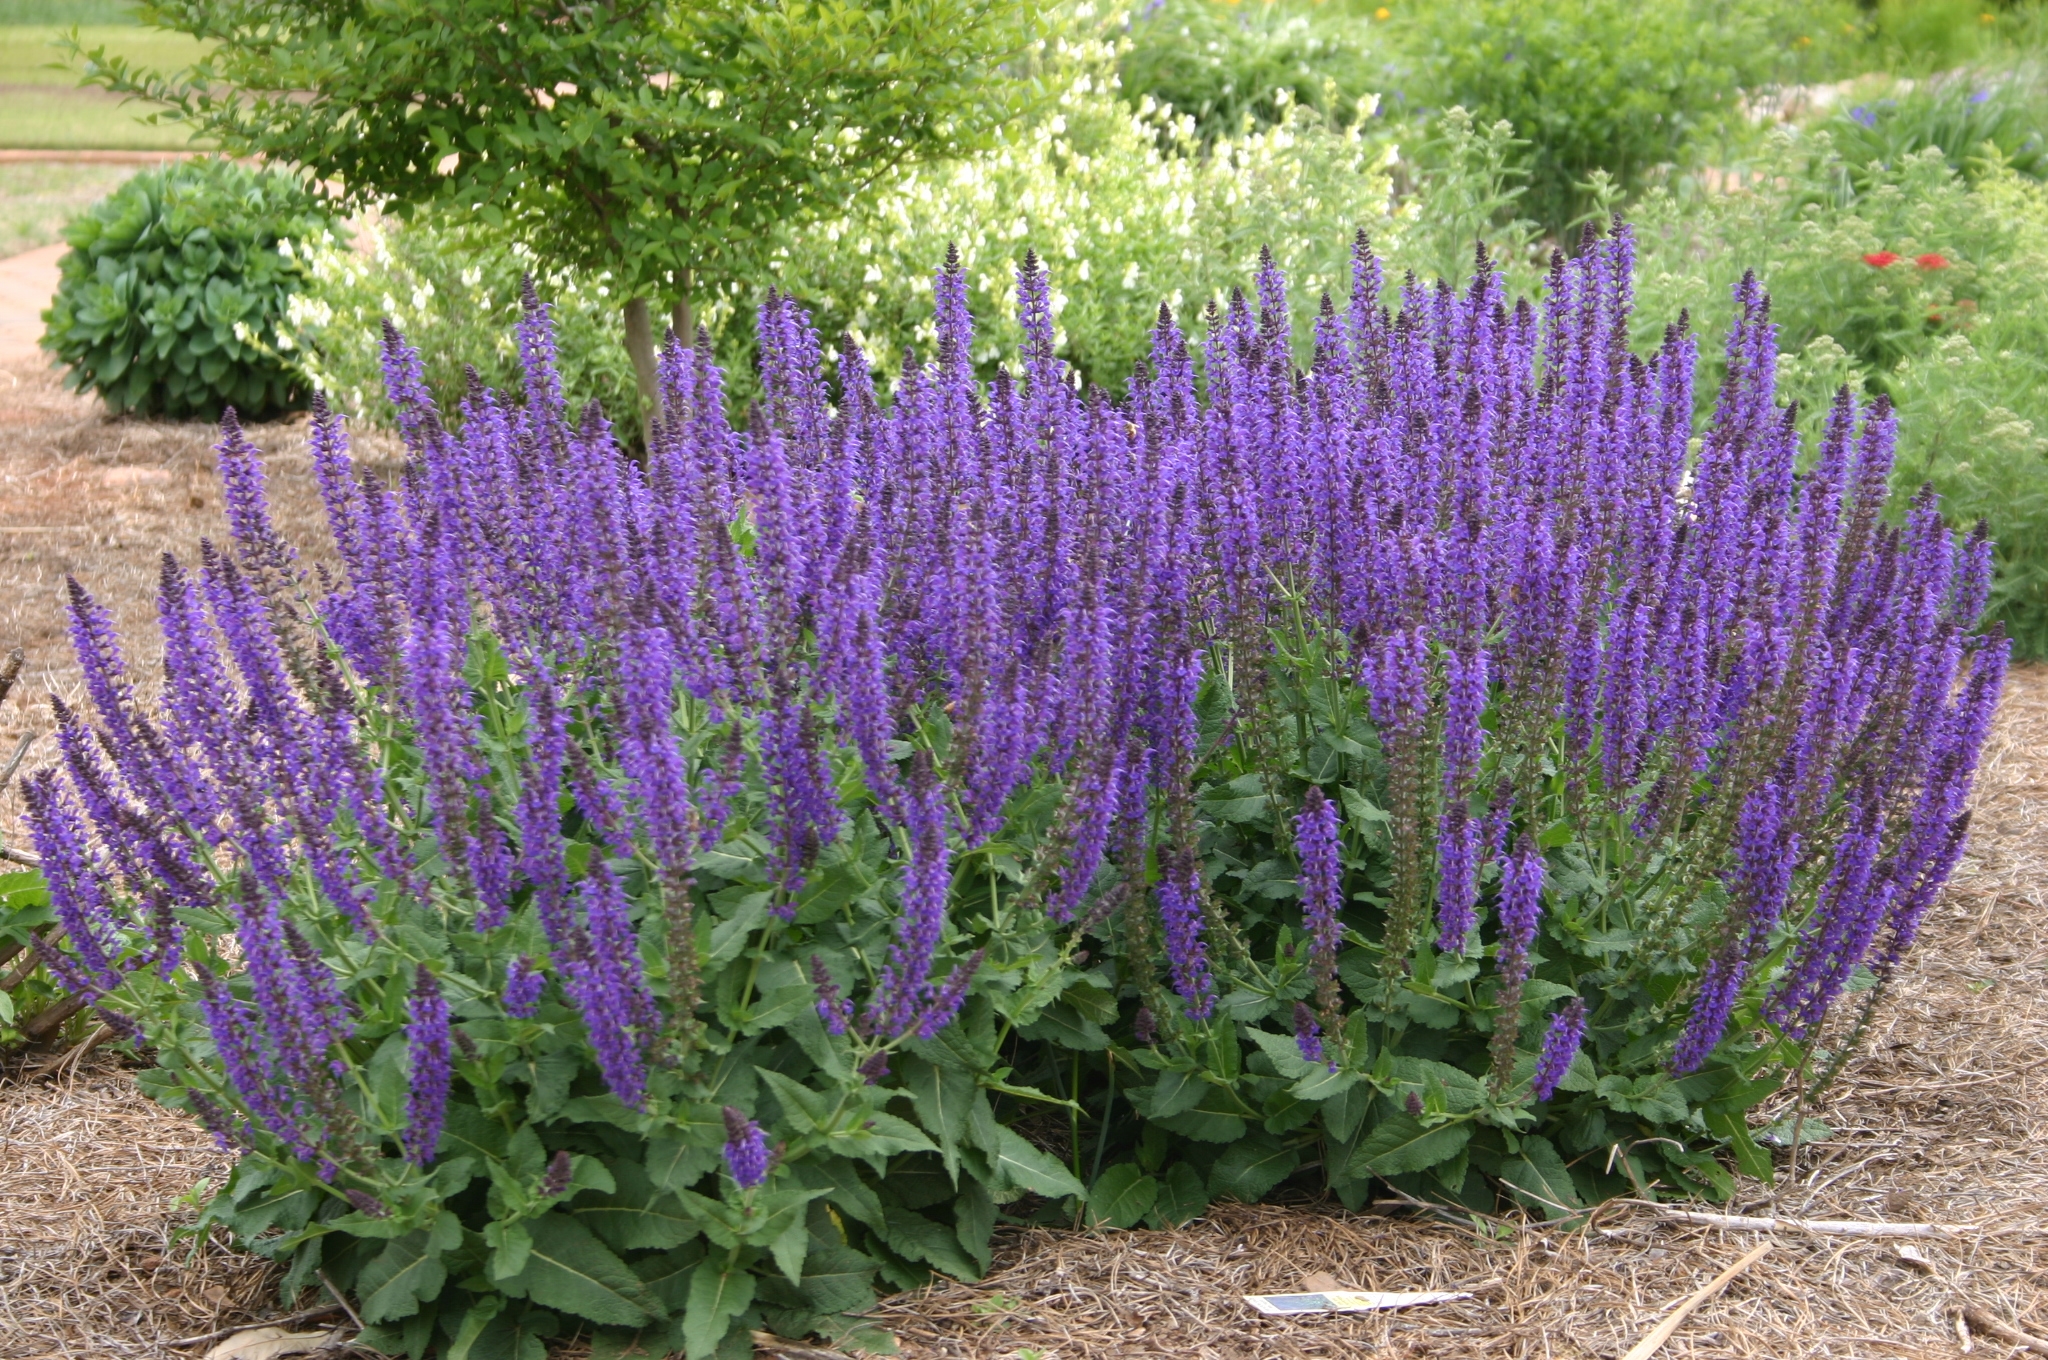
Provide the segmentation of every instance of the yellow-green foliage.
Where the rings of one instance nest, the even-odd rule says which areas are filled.
[[[846,216],[805,230],[788,241],[774,261],[780,286],[817,311],[821,332],[850,332],[879,366],[894,369],[906,342],[931,351],[931,263],[955,245],[967,270],[978,331],[976,359],[985,363],[1018,347],[1014,266],[1032,248],[1048,262],[1064,353],[1089,379],[1115,389],[1145,352],[1148,328],[1163,300],[1181,314],[1197,312],[1254,272],[1260,248],[1270,245],[1290,279],[1297,306],[1312,310],[1321,292],[1348,295],[1349,242],[1363,228],[1385,249],[1404,232],[1392,198],[1395,148],[1359,130],[1370,100],[1343,127],[1281,93],[1278,121],[1203,145],[1193,119],[1145,98],[1134,107],[1119,100],[1113,44],[1095,39],[1057,44],[1048,57],[1062,92],[1052,115],[1009,131],[995,148],[970,159],[912,170],[866,199]]]

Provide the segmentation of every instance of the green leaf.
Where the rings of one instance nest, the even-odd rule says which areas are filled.
[[[801,1292],[814,1309],[823,1314],[857,1313],[873,1306],[875,1296],[870,1283],[875,1271],[875,1263],[867,1256],[848,1246],[812,1246],[805,1263]]]
[[[1215,1196],[1227,1195],[1247,1204],[1256,1203],[1291,1173],[1299,1163],[1299,1152],[1264,1131],[1256,1131],[1226,1149],[1211,1169],[1208,1186]]]
[[[906,1059],[905,1077],[919,1121],[936,1141],[949,1175],[957,1175],[960,1145],[966,1140],[970,1113],[977,1091],[974,1075],[963,1068],[936,1065],[924,1059]]]
[[[897,1205],[888,1205],[881,1235],[889,1247],[905,1257],[924,1261],[945,1274],[960,1279],[974,1279],[980,1272],[962,1251],[956,1236],[948,1227],[913,1211]]]
[[[1028,1190],[1050,1198],[1085,1195],[1085,1190],[1067,1168],[1049,1154],[1033,1146],[1013,1129],[1004,1126],[1000,1133],[1000,1149],[991,1157],[998,1177],[1006,1184],[1019,1189]]]
[[[575,1197],[567,1212],[615,1250],[668,1250],[697,1236],[700,1228],[674,1195],[657,1189],[645,1169],[637,1162],[622,1160],[613,1163],[610,1169],[616,1184],[611,1193],[586,1192]]]
[[[1567,1217],[1583,1206],[1563,1159],[1551,1142],[1540,1135],[1523,1135],[1519,1154],[1503,1160],[1500,1176],[1514,1198],[1547,1219]]]
[[[363,1321],[373,1323],[406,1318],[418,1312],[422,1303],[436,1299],[446,1281],[446,1271],[441,1262],[442,1248],[434,1244],[429,1231],[415,1230],[389,1241],[380,1253],[363,1268],[354,1285]]]
[[[1204,1178],[1195,1168],[1185,1162],[1176,1162],[1161,1173],[1153,1216],[1164,1226],[1177,1226],[1197,1218],[1211,1202]]]
[[[1371,1130],[1354,1150],[1347,1166],[1348,1174],[1387,1177],[1424,1170],[1457,1154],[1471,1138],[1472,1126],[1464,1121],[1426,1127],[1405,1112],[1389,1118]]]
[[[622,1326],[640,1326],[663,1313],[662,1305],[643,1288],[640,1279],[583,1224],[557,1210],[528,1224],[533,1240],[532,1252],[516,1283],[534,1302],[600,1323]]]
[[[1774,1180],[1774,1164],[1768,1152],[1758,1145],[1749,1129],[1743,1111],[1709,1106],[1702,1113],[1709,1130],[1727,1141],[1741,1171],[1752,1178],[1768,1183]]]
[[[1096,1224],[1128,1229],[1138,1225],[1153,1208],[1159,1193],[1159,1183],[1134,1163],[1126,1162],[1107,1168],[1097,1180],[1089,1195],[1090,1217]]]
[[[1030,1025],[1020,1027],[1016,1033],[1029,1040],[1054,1044],[1066,1049],[1086,1051],[1099,1051],[1109,1046],[1109,1038],[1098,1023],[1082,1016],[1063,1000],[1054,1002]]]
[[[744,1312],[753,1301],[755,1281],[751,1272],[742,1268],[728,1269],[721,1260],[709,1259],[698,1266],[692,1280],[684,1322],[684,1338],[688,1360],[699,1360],[714,1354],[730,1329],[730,1322]]]

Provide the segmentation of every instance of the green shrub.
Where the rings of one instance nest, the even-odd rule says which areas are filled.
[[[873,1288],[986,1270],[996,1222],[1169,1223],[1288,1184],[1362,1204],[1383,1181],[1410,1198],[1570,1219],[1596,1198],[1732,1194],[1733,1172],[1772,1175],[1748,1113],[1840,1040],[1830,1009],[1848,993],[1874,1004],[1963,848],[1967,798],[2006,652],[1970,626],[1990,563],[1919,505],[1906,536],[1881,534],[1888,417],[1845,405],[1819,477],[1795,481],[1761,295],[1746,289],[1735,394],[1694,442],[1687,335],[1640,363],[1626,353],[1627,244],[1616,236],[1564,270],[1567,301],[1531,314],[1481,278],[1464,297],[1425,287],[1382,312],[1378,262],[1361,253],[1352,305],[1320,317],[1314,381],[1293,369],[1285,282],[1270,265],[1214,322],[1198,387],[1186,337],[1163,319],[1127,404],[1083,392],[1055,358],[1046,278],[1023,274],[1024,371],[977,381],[962,268],[935,279],[940,343],[886,404],[850,350],[829,404],[818,336],[785,298],[761,309],[762,397],[735,430],[706,355],[669,352],[660,438],[638,463],[563,400],[541,304],[521,319],[524,399],[474,394],[459,429],[436,420],[413,352],[394,336],[385,354],[410,457],[399,494],[351,465],[341,424],[322,412],[310,436],[339,566],[315,579],[267,517],[260,454],[229,424],[219,452],[231,542],[163,575],[164,685],[139,692],[104,609],[74,589],[71,622],[91,712],[57,706],[61,759],[22,794],[65,942],[60,975],[157,1056],[142,1084],[242,1154],[204,1219],[288,1266],[283,1285],[351,1294],[370,1349],[538,1360],[547,1335],[590,1332],[602,1352],[746,1356],[752,1327],[860,1341]]]
[[[986,366],[1021,342],[1013,272],[1028,248],[1052,268],[1060,352],[1087,380],[1118,391],[1149,347],[1148,330],[1163,300],[1178,314],[1197,315],[1252,273],[1262,249],[1271,244],[1294,283],[1294,303],[1303,334],[1323,291],[1343,296],[1349,281],[1347,244],[1361,229],[1396,252],[1408,225],[1392,200],[1394,150],[1355,120],[1341,127],[1281,92],[1274,123],[1204,141],[1193,117],[1141,97],[1135,109],[1118,98],[1114,44],[1089,39],[1056,48],[1051,75],[1062,92],[1050,117],[1018,128],[993,150],[970,160],[916,169],[869,196],[847,217],[802,230],[778,253],[776,283],[815,312],[823,334],[851,333],[881,370],[894,370],[908,345],[928,356],[935,342],[930,281],[923,264],[957,247],[978,321],[975,360]]]
[[[1999,159],[2017,171],[2037,179],[2048,174],[2048,83],[2037,65],[2023,62],[2002,70],[1967,71],[1914,83],[1876,87],[1837,107],[1826,125],[1851,173],[1860,176],[1867,166],[1896,167],[1909,154],[1932,147],[1943,151],[1951,167],[1965,172]]]
[[[814,308],[823,334],[852,333],[878,368],[892,372],[908,349],[929,355],[934,339],[927,261],[957,247],[982,324],[975,358],[986,367],[1020,341],[1012,274],[1026,250],[1035,250],[1060,272],[1054,299],[1062,354],[1090,380],[1118,390],[1147,348],[1147,330],[1161,302],[1195,313],[1250,273],[1268,242],[1280,247],[1306,324],[1323,289],[1341,295],[1348,286],[1347,242],[1362,228],[1406,266],[1402,243],[1415,215],[1392,202],[1394,151],[1354,123],[1342,129],[1282,94],[1276,124],[1204,142],[1192,117],[1142,99],[1136,111],[1118,98],[1112,41],[1086,39],[1053,46],[1046,76],[1061,93],[1049,115],[1007,131],[996,149],[969,159],[911,169],[887,181],[844,215],[789,233],[770,261],[775,286]],[[368,253],[329,247],[312,259],[313,281],[291,312],[306,371],[347,410],[387,420],[375,338],[378,321],[391,316],[428,356],[428,385],[446,401],[460,396],[466,364],[500,387],[516,384],[516,353],[497,323],[517,314],[519,277],[537,271],[564,336],[563,381],[578,401],[599,398],[608,412],[630,411],[631,370],[608,330],[608,278],[548,268],[484,230],[428,216],[414,223],[378,225]],[[754,391],[752,312],[760,299],[753,289],[726,288],[705,299],[700,310],[741,401]],[[1502,148],[1475,132],[1446,162],[1445,176],[1500,173]],[[1430,266],[1441,256],[1468,268],[1473,242],[1461,217],[1449,248],[1437,222],[1417,242]]]
[[[1938,147],[1906,154],[1898,162],[1859,167],[1844,159],[1825,130],[1807,135],[1788,130],[1775,134],[1749,188],[1733,192],[1650,193],[1633,212],[1641,250],[1641,317],[1686,310],[1709,331],[1732,318],[1731,289],[1751,267],[1771,289],[1788,392],[1800,400],[1809,429],[1817,428],[1839,383],[1893,397],[1904,416],[1897,475],[1907,487],[1929,480],[1943,493],[1946,512],[1959,524],[1987,518],[1997,543],[1999,572],[1991,603],[2024,656],[2048,656],[2048,387],[2041,382],[2048,341],[2048,189],[2007,169],[1991,169],[1974,185],[1948,165]],[[1719,373],[1722,356],[1708,354],[1707,372]]]
[[[1194,118],[1201,136],[1238,136],[1251,124],[1268,125],[1281,121],[1293,104],[1305,104],[1340,124],[1356,116],[1359,100],[1387,87],[1389,51],[1372,41],[1369,25],[1334,17],[1326,10],[1270,2],[1228,6],[1213,0],[1155,0],[1131,11],[1128,46],[1118,61],[1122,87],[1131,101],[1148,96]]]
[[[302,248],[332,237],[332,219],[302,183],[283,172],[251,169],[226,160],[202,159],[141,172],[66,228],[59,290],[45,317],[44,347],[71,369],[66,382],[76,390],[97,392],[114,412],[216,417],[229,406],[254,419],[298,405],[307,390],[300,373],[279,351],[279,327],[305,276]]]
[[[426,383],[446,410],[458,410],[472,368],[485,385],[513,391],[522,381],[511,326],[520,314],[520,282],[529,275],[550,302],[563,343],[562,376],[566,389],[580,401],[598,400],[606,412],[623,419],[636,409],[635,376],[616,323],[620,305],[609,276],[545,264],[527,247],[479,224],[467,213],[422,210],[406,221],[382,217],[363,224],[354,246],[330,240],[306,252],[306,287],[289,299],[285,342],[311,386],[342,412],[389,427],[395,414],[386,397],[378,341],[385,320],[407,333],[423,356]],[[717,323],[730,306],[705,317]]]
[[[1665,5],[1632,0],[1475,0],[1471,3],[1422,5],[1400,15],[1393,27],[1415,66],[1419,89],[1406,92],[1436,106],[1463,104],[1484,124],[1505,118],[1526,143],[1527,210],[1553,232],[1575,223],[1591,204],[1586,186],[1593,171],[1604,170],[1630,193],[1644,185],[1661,165],[1686,162],[1698,140],[1735,120],[1742,88],[1774,78],[1797,78],[1818,52],[1838,40],[1851,7],[1832,3],[1792,7],[1765,0],[1681,0]]]

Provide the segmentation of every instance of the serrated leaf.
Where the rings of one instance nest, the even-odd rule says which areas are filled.
[[[755,1283],[752,1273],[744,1269],[727,1270],[722,1260],[710,1259],[700,1264],[693,1275],[683,1330],[688,1360],[700,1360],[713,1354],[730,1329],[731,1320],[745,1311],[753,1299]]]
[[[534,1243],[524,1269],[517,1278],[526,1295],[539,1304],[600,1323],[619,1326],[641,1326],[665,1312],[659,1302],[647,1293],[638,1277],[585,1226],[558,1210],[532,1221],[528,1226]]]
[[[1199,1216],[1208,1206],[1211,1201],[1203,1176],[1186,1162],[1175,1162],[1159,1176],[1159,1187],[1154,1206],[1154,1217],[1166,1226],[1179,1226]]]
[[[1299,1165],[1299,1153],[1270,1134],[1256,1132],[1226,1149],[1211,1169],[1208,1183],[1212,1195],[1228,1195],[1246,1204],[1257,1203]]]
[[[406,1318],[418,1312],[421,1304],[437,1297],[446,1280],[440,1249],[434,1245],[427,1230],[415,1230],[391,1240],[363,1269],[355,1281],[355,1291],[360,1302],[359,1311],[364,1321],[374,1323]]]
[[[1563,1159],[1549,1140],[1539,1135],[1524,1135],[1519,1154],[1503,1160],[1500,1176],[1515,1198],[1547,1219],[1566,1218],[1583,1206]]]
[[[1472,1125],[1459,1121],[1427,1128],[1412,1116],[1401,1112],[1371,1130],[1354,1150],[1348,1164],[1348,1174],[1386,1177],[1424,1170],[1455,1155],[1471,1139]]]
[[[566,1211],[615,1250],[669,1250],[698,1236],[699,1226],[673,1194],[657,1189],[645,1169],[637,1162],[623,1160],[614,1163],[610,1170],[616,1183],[611,1193],[585,1193],[577,1196]]]
[[[875,1262],[849,1246],[812,1247],[806,1259],[801,1291],[812,1307],[824,1314],[858,1313],[874,1305],[875,1296],[870,1283],[875,1271]]]
[[[1000,1130],[1000,1149],[991,1156],[998,1176],[1010,1186],[1053,1198],[1085,1195],[1085,1190],[1066,1167],[1048,1154],[1032,1145],[1013,1129],[1005,1127]]]
[[[1157,1180],[1134,1163],[1121,1163],[1104,1171],[1089,1193],[1090,1218],[1097,1224],[1126,1229],[1136,1226],[1152,1209],[1158,1198],[1159,1186]]]

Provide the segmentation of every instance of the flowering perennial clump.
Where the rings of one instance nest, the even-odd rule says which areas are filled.
[[[472,390],[456,414],[436,411],[402,336],[383,351],[410,458],[395,483],[353,462],[340,421],[318,413],[311,442],[341,567],[310,570],[270,525],[258,456],[229,421],[219,451],[233,541],[164,567],[165,697],[140,704],[105,613],[80,589],[71,609],[93,713],[59,707],[61,765],[29,782],[28,809],[67,940],[64,980],[141,1029],[162,1056],[154,1087],[249,1153],[211,1214],[292,1263],[288,1287],[326,1277],[358,1295],[375,1344],[421,1352],[439,1336],[540,1337],[565,1314],[709,1355],[756,1325],[843,1334],[882,1280],[981,1270],[1000,1205],[1012,1216],[1168,1222],[1220,1194],[1252,1200],[1299,1174],[1356,1203],[1378,1177],[1412,1195],[1486,1207],[1502,1192],[1548,1214],[1613,1192],[1728,1193],[1728,1168],[1770,1174],[1742,1115],[1804,1065],[1845,991],[1880,996],[1965,844],[1967,793],[2003,676],[2004,640],[1980,632],[1990,545],[1946,533],[1930,496],[1887,507],[1894,414],[1840,396],[1810,457],[1776,398],[1768,300],[1746,279],[1714,419],[1692,428],[1694,343],[1682,317],[1647,359],[1628,352],[1632,242],[1621,226],[1554,266],[1541,303],[1509,302],[1482,254],[1468,292],[1409,281],[1391,296],[1361,240],[1349,296],[1297,337],[1277,268],[1205,316],[1198,345],[1165,308],[1123,397],[1079,389],[1056,358],[1046,271],[1020,269],[1021,367],[980,385],[958,262],[936,276],[938,345],[883,406],[857,346],[830,375],[802,310],[773,296],[760,314],[762,397],[735,430],[704,351],[672,342],[661,364],[664,409],[643,462],[622,455],[601,410],[566,405],[545,306],[526,300],[523,394]],[[1011,1127],[1050,1101],[1075,1122],[1064,1159]]]

